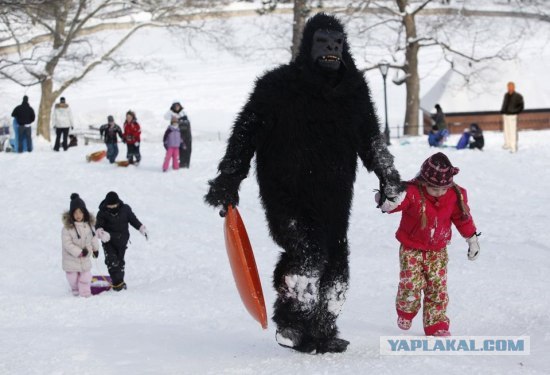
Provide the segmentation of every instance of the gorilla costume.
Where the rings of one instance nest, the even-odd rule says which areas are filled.
[[[274,306],[273,320],[277,326],[276,340],[280,345],[304,352],[344,352],[349,342],[337,337],[336,320],[344,302],[349,278],[347,233],[358,155],[368,171],[374,171],[379,178],[381,194],[389,200],[403,191],[401,180],[393,165],[393,158],[386,147],[365,79],[357,69],[350,53],[343,26],[335,17],[320,13],[308,20],[304,30],[300,51],[295,61],[268,72],[257,80],[255,88],[235,121],[225,154],[218,167],[219,175],[212,181],[204,201],[213,206],[226,208],[239,202],[238,190],[241,182],[248,174],[252,157],[256,154],[256,171],[260,194],[272,238],[283,250],[274,272],[273,284],[278,296]]]

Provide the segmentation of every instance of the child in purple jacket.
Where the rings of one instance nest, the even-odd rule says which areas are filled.
[[[163,165],[163,172],[167,171],[171,158],[174,171],[179,169],[179,150],[182,143],[182,139],[180,131],[178,125],[178,119],[175,115],[171,117],[171,122],[166,131],[163,138],[164,146],[166,150],[166,154]]]

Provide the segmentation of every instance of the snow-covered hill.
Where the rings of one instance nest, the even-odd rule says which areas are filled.
[[[127,108],[135,109],[149,136],[142,144],[143,162],[139,167],[117,168],[105,162],[87,164],[84,156],[104,146],[82,146],[59,153],[51,152],[51,145],[39,140],[34,153],[19,155],[0,152],[0,374],[406,374],[444,373],[449,374],[547,374],[550,368],[550,292],[547,274],[550,267],[550,234],[548,230],[550,131],[519,133],[519,152],[513,155],[501,149],[502,133],[486,133],[485,152],[443,150],[461,171],[455,180],[468,189],[472,213],[481,232],[481,256],[475,263],[466,260],[466,243],[455,233],[450,249],[449,280],[451,332],[456,335],[530,335],[532,353],[528,356],[385,357],[379,355],[379,336],[403,334],[395,325],[394,301],[398,278],[398,244],[394,237],[400,215],[382,215],[375,207],[372,190],[379,186],[375,175],[359,170],[349,234],[351,253],[351,287],[339,322],[343,337],[352,341],[347,353],[339,355],[307,356],[281,348],[275,343],[272,323],[266,332],[250,318],[239,300],[225,253],[221,218],[201,200],[224,151],[226,132],[252,86],[255,75],[289,58],[281,49],[260,58],[240,59],[211,46],[188,56],[164,34],[153,32],[141,35],[120,52],[127,56],[151,53],[166,63],[158,73],[110,73],[101,69],[64,94],[82,125],[101,122],[110,113],[121,119]],[[61,266],[61,213],[69,208],[69,194],[78,192],[93,212],[109,190],[116,190],[151,231],[149,242],[133,230],[127,257],[127,291],[84,299],[71,297]],[[275,296],[270,279],[279,250],[269,238],[253,175],[241,187],[241,210],[254,248],[269,312]],[[166,125],[161,118],[174,97],[182,100],[191,118],[195,134],[191,170],[160,172],[164,151],[158,137]],[[403,178],[413,178],[425,158],[434,152],[424,138],[394,139],[391,149]],[[0,109],[5,113],[18,103],[24,92],[15,86],[2,84]],[[389,87],[390,117],[402,119],[403,87]],[[378,72],[368,73],[377,106],[383,107],[382,85]],[[409,335],[422,335],[421,323],[415,320]],[[247,19],[242,21],[243,39],[253,30]],[[106,273],[102,255],[94,267],[96,273]],[[36,109],[39,95],[34,88],[27,91]],[[424,77],[436,82],[438,69]],[[249,42],[261,44],[263,36]],[[126,153],[122,144],[120,158]],[[448,144],[456,144],[456,136]]]
[[[548,169],[550,131],[520,133],[520,151],[514,155],[501,150],[501,133],[486,133],[487,148],[485,152],[444,150],[461,171],[456,180],[468,189],[473,214],[481,232],[481,256],[475,263],[466,260],[466,243],[456,234],[450,247],[449,281],[451,329],[455,335],[530,335],[532,355],[523,357],[380,357],[378,347],[380,335],[402,335],[395,324],[394,301],[398,278],[398,244],[394,237],[400,215],[384,215],[375,210],[372,190],[377,187],[377,179],[362,168],[358,176],[350,230],[351,258],[351,287],[340,321],[342,335],[352,343],[345,355],[304,356],[281,348],[274,341],[274,326],[265,332],[250,318],[239,300],[224,251],[222,221],[216,212],[203,204],[202,197],[224,148],[224,141],[195,141],[192,169],[161,173],[163,149],[159,143],[143,143],[143,162],[139,167],[119,168],[104,162],[87,164],[84,157],[98,146],[78,147],[63,153],[52,153],[47,145],[39,145],[35,153],[20,155],[0,152],[2,202],[0,256],[0,332],[0,374],[212,374],[229,373],[250,374],[305,373],[310,374],[405,373],[416,374],[442,371],[446,373],[545,374],[549,370],[550,330],[550,297],[547,274],[550,264],[550,239],[547,216],[550,198],[545,188],[550,184]],[[119,294],[107,293],[88,299],[71,297],[61,266],[61,213],[68,208],[70,193],[78,192],[93,212],[109,190],[116,190],[151,231],[148,242],[134,230],[127,255],[127,291]],[[255,251],[269,311],[275,297],[270,285],[278,250],[268,235],[253,176],[242,182],[241,209]],[[391,148],[404,179],[414,176],[423,160],[433,152],[422,138],[412,138],[401,144],[396,140]],[[410,334],[422,335],[421,324],[416,320]],[[93,269],[105,273],[102,255]]]

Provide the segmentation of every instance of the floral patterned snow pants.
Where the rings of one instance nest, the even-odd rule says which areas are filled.
[[[446,315],[446,310],[449,300],[447,292],[447,265],[448,259],[446,247],[440,251],[427,251],[405,248],[401,246],[399,254],[400,260],[400,279],[396,301],[397,316],[407,319],[412,320],[420,310],[421,304],[420,299],[422,290],[424,294],[423,319],[424,330],[426,335],[432,335],[439,330],[449,330],[450,322]]]

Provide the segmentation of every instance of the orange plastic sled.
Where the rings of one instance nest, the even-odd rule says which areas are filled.
[[[242,301],[251,316],[260,323],[263,329],[267,329],[267,316],[261,283],[259,277],[253,252],[244,224],[237,209],[229,205],[225,219],[224,232],[226,247],[234,278]]]
[[[92,161],[96,162],[101,160],[106,157],[106,151],[104,150],[102,151],[98,151],[87,155],[86,158],[87,162],[91,162]]]

